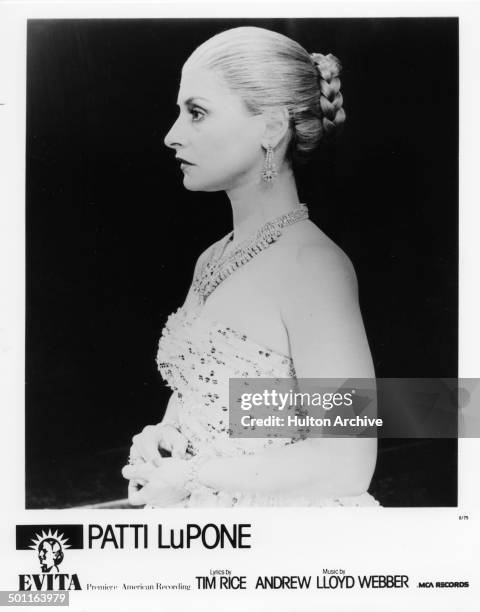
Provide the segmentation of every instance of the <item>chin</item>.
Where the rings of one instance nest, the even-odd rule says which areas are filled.
[[[215,185],[211,183],[204,182],[198,181],[194,181],[185,176],[183,182],[184,187],[188,190],[195,192],[199,191],[204,192],[215,192],[225,190],[224,186]]]

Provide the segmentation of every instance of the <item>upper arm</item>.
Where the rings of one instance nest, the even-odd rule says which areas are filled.
[[[297,378],[374,378],[373,364],[359,307],[357,282],[355,272],[350,261],[342,251],[329,245],[315,246],[301,247],[291,262],[288,277],[288,285],[282,295],[282,318],[286,327]]]

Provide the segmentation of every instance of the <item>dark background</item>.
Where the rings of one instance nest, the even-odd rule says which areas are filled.
[[[28,26],[27,89],[27,180],[26,493],[27,508],[75,506],[124,498],[127,491],[119,470],[125,462],[132,434],[161,419],[169,394],[156,369],[155,357],[158,339],[167,316],[183,302],[199,253],[231,229],[231,213],[225,194],[190,193],[183,188],[180,170],[162,140],[176,116],[176,98],[182,64],[197,45],[221,30],[240,25],[258,25],[290,35],[311,52],[334,53],[343,61],[342,89],[348,121],[339,141],[323,147],[310,166],[298,173],[301,199],[309,204],[312,219],[350,255],[358,273],[362,309],[378,377],[457,377],[458,187],[458,22],[452,18],[378,19],[30,20]],[[371,490],[385,506],[457,505],[457,448],[455,440],[381,440],[379,459]]]

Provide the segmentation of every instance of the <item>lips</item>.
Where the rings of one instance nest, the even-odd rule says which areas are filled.
[[[195,165],[190,162],[180,157],[176,157],[177,161],[178,161],[182,164],[191,165]]]

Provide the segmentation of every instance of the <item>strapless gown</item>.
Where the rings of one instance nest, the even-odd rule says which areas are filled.
[[[159,342],[157,357],[158,370],[173,392],[172,398],[178,417],[174,424],[188,440],[188,454],[192,456],[225,457],[235,457],[263,452],[268,448],[277,448],[297,442],[286,438],[234,438],[229,436],[229,378],[289,378],[295,376],[292,358],[261,345],[245,335],[223,324],[204,315],[202,305],[194,305],[190,300],[190,305],[182,307],[168,317]],[[313,488],[307,495],[273,495],[215,490],[195,482],[190,496],[179,505],[184,507],[283,506],[375,506],[379,503],[368,492],[356,497],[326,498],[318,495]]]

